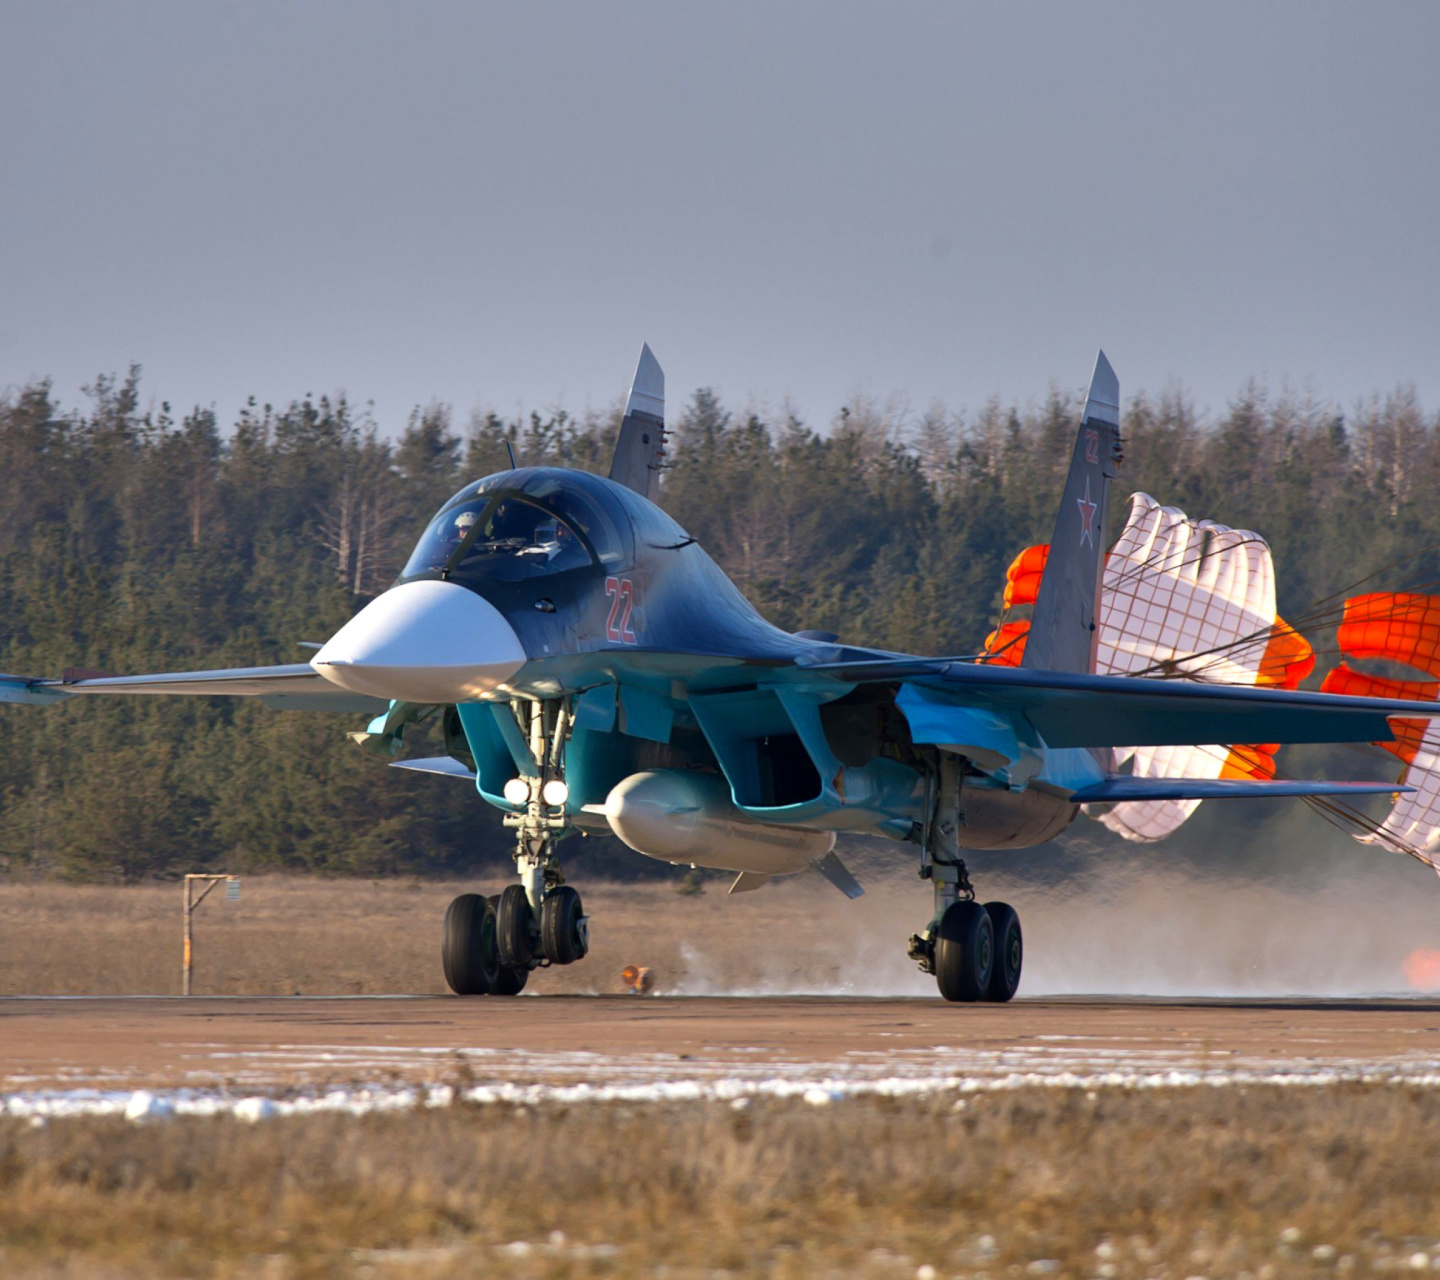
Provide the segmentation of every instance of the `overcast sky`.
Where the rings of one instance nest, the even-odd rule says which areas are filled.
[[[818,426],[853,394],[974,408],[993,395],[1023,403],[1087,380],[1097,345],[1107,349],[1127,393],[1179,383],[1215,411],[1252,375],[1340,401],[1412,381],[1432,410],[1440,400],[1440,4],[1162,4],[542,3],[146,3],[0,0],[0,387],[48,375],[67,404],[96,373],[143,363],[145,390],[178,406],[213,404],[227,423],[249,393],[273,402],[341,388],[393,431],[413,405],[437,398],[458,407],[606,409],[626,389],[642,339],[666,367],[672,413],[697,385],[714,385],[731,404],[792,402]]]

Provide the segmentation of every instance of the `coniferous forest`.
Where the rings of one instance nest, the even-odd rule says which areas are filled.
[[[507,441],[520,461],[607,470],[620,411],[577,419],[558,412],[514,421],[479,412],[460,422],[443,405],[416,410],[400,431],[341,399],[307,396],[280,407],[250,403],[230,422],[203,408],[181,415],[153,399],[137,369],[93,383],[82,406],[59,404],[45,381],[10,389],[0,400],[0,671],[55,676],[70,668],[122,673],[297,662],[392,579],[427,518],[464,481],[508,467]],[[1057,389],[1032,406],[899,413],[859,401],[823,425],[728,407],[703,388],[670,412],[674,438],[661,501],[778,626],[831,629],[850,642],[937,655],[974,652],[995,621],[1006,564],[1021,547],[1048,538],[1081,398]],[[0,706],[0,873],[127,881],[210,867],[370,875],[460,871],[504,856],[510,838],[466,785],[392,770],[345,738],[364,718],[271,710],[243,699],[73,699],[55,707]],[[1126,462],[1111,505],[1113,535],[1136,488],[1198,516],[1260,531],[1274,548],[1282,615],[1304,615],[1314,602],[1369,578],[1365,590],[1440,581],[1440,420],[1404,388],[1345,410],[1248,386],[1220,414],[1201,420],[1183,394],[1136,398],[1125,407]],[[606,841],[589,841],[591,870],[637,873],[646,861]],[[439,744],[421,738],[410,751],[436,755]]]

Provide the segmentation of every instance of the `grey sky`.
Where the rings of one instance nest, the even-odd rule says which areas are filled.
[[[1411,380],[1432,409],[1440,396],[1440,4],[655,4],[77,3],[0,0],[0,386],[50,374],[67,403],[94,374],[141,361],[149,394],[215,404],[225,422],[249,392],[272,401],[343,388],[393,430],[414,403],[603,409],[624,391],[642,339],[665,365],[672,407],[707,383],[733,404],[789,398],[818,426],[855,392],[976,408],[993,394],[1023,402],[1086,380],[1097,344],[1108,350],[1126,393],[1178,381],[1216,410],[1253,374],[1341,401]]]

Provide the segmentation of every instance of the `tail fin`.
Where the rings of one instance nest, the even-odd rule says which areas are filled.
[[[642,349],[612,461],[609,478],[639,493],[654,503],[658,499],[659,475],[665,453],[664,400],[664,374],[647,344]]]
[[[1021,667],[1051,671],[1089,673],[1095,669],[1109,481],[1114,477],[1120,457],[1118,381],[1102,350],[1098,356],[1032,617]]]

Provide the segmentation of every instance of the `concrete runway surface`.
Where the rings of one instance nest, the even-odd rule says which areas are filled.
[[[1440,1086],[1440,1003],[1429,1001],[1019,1001],[1007,1006],[948,1006],[934,999],[561,997],[532,998],[0,998],[0,1113],[133,1110],[132,1093],[211,1102],[254,1095],[329,1098],[333,1109],[356,1097],[401,1099],[400,1105],[427,1105],[428,1090],[466,1091],[478,1102],[734,1097],[740,1093],[839,1097],[848,1092],[904,1092],[1045,1084],[1082,1086],[1385,1080]]]

